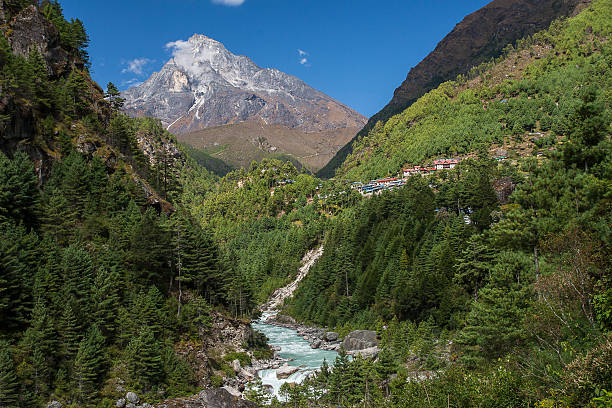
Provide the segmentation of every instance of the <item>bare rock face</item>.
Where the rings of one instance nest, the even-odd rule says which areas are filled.
[[[32,49],[36,49],[41,55],[47,64],[50,75],[59,75],[65,72],[73,62],[68,54],[60,45],[60,39],[58,30],[41,13],[36,6],[32,5],[27,7],[12,19],[10,34],[8,38],[14,54],[27,57]],[[0,21],[5,17],[0,14]]]
[[[258,121],[267,124],[278,124],[307,131],[319,131],[363,126],[365,118],[351,109],[309,86],[297,78],[273,69],[259,67],[247,57],[232,54],[220,43],[203,35],[196,34],[187,41],[173,42],[174,56],[160,71],[155,73],[144,83],[124,92],[123,96],[126,100],[125,109],[130,115],[158,117],[174,134],[186,133],[206,128],[244,121]]]
[[[377,346],[379,342],[375,331],[367,330],[357,330],[348,334],[344,339],[342,345],[347,352],[357,350],[362,350],[371,348]]]

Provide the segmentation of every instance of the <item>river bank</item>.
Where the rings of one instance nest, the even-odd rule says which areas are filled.
[[[275,312],[268,312],[263,314],[259,321],[253,323],[251,327],[267,335],[269,345],[275,349],[275,358],[284,363],[280,367],[260,369],[257,373],[266,388],[278,398],[280,387],[285,383],[300,383],[306,378],[320,368],[325,360],[330,366],[334,364],[337,354],[336,350],[313,347],[313,337],[305,334],[305,332],[316,328],[301,327],[298,332],[299,325],[294,325],[277,321]]]

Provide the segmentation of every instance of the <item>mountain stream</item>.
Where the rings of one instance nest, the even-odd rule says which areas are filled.
[[[295,280],[288,285],[275,291],[269,301],[261,306],[262,316],[258,321],[252,323],[252,327],[263,333],[268,337],[270,346],[277,349],[278,356],[290,360],[287,364],[300,369],[286,378],[277,378],[277,369],[267,369],[261,370],[257,373],[265,386],[272,387],[274,395],[278,397],[281,385],[285,383],[300,383],[310,374],[321,367],[324,358],[331,367],[335,361],[337,355],[336,351],[313,349],[308,341],[297,334],[297,330],[265,323],[268,318],[278,313],[278,309],[283,303],[285,299],[292,296],[299,283],[307,274],[311,266],[319,259],[323,252],[323,245],[307,253],[302,260],[302,265]]]

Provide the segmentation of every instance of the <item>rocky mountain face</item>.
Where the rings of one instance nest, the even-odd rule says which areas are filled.
[[[125,109],[130,115],[158,117],[174,134],[186,133],[215,126],[247,121],[256,121],[265,124],[277,124],[310,132],[349,128],[360,128],[365,122],[365,117],[309,86],[297,78],[273,69],[259,67],[247,57],[232,54],[221,43],[202,35],[194,35],[187,41],[178,41],[171,44],[174,56],[160,71],[153,74],[145,83],[125,91],[123,95],[126,100]]]
[[[407,108],[420,97],[443,82],[454,79],[460,74],[466,74],[471,68],[500,55],[507,44],[513,44],[518,40],[546,28],[557,18],[574,14],[586,6],[591,0],[494,0],[486,6],[464,18],[436,47],[431,53],[409,72],[404,82],[395,90],[393,98],[382,110],[372,117],[358,135],[365,134],[379,121],[384,121]],[[322,176],[330,178],[352,150],[352,140],[318,173]]]

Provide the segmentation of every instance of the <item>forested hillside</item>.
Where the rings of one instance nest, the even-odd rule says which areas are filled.
[[[216,310],[228,314],[231,301],[226,288],[237,279],[229,271],[211,234],[178,203],[184,179],[197,180],[203,191],[212,190],[215,178],[183,153],[173,137],[154,119],[131,119],[117,112],[123,102],[112,83],[105,94],[88,76],[87,34],[79,20],[66,21],[58,2],[0,1],[3,25],[0,40],[1,133],[0,148],[0,407],[39,407],[54,399],[68,406],[111,406],[127,390],[139,392],[143,403],[192,394],[214,377],[204,358],[204,369],[183,358],[185,344],[207,350],[201,344],[211,332],[212,322],[223,318]]]
[[[311,175],[299,173],[290,162],[265,159],[258,163],[254,162],[249,168],[232,171],[219,181],[212,192],[203,195],[199,186],[186,183],[181,199],[186,208],[212,232],[222,251],[223,256],[241,277],[243,286],[231,289],[245,297],[240,302],[242,313],[251,312],[256,305],[263,303],[275,289],[287,283],[297,271],[301,257],[321,239],[328,224],[328,218],[360,200],[358,194],[337,194],[346,189],[346,185],[329,183],[319,185],[319,181]]]
[[[337,170],[351,153],[358,151],[355,141],[368,134],[378,122],[385,123],[393,116],[405,110],[426,93],[436,88],[443,82],[455,79],[459,75],[467,75],[472,67],[503,55],[507,46],[530,35],[547,28],[556,19],[576,14],[591,2],[588,0],[494,0],[465,18],[454,27],[452,31],[439,42],[434,50],[410,70],[406,78],[396,90],[390,102],[370,119],[366,125],[353,139],[339,151],[325,167],[318,172],[321,177],[328,178],[333,177]]]
[[[324,253],[287,305],[285,311],[298,319],[335,328],[343,335],[354,329],[376,329],[383,349],[375,362],[358,358],[350,363],[345,357],[332,371],[325,370],[304,385],[285,390],[290,406],[351,406],[562,407],[611,406],[612,375],[610,266],[612,166],[610,75],[612,64],[610,44],[612,2],[601,0],[575,18],[554,23],[551,29],[522,42],[503,59],[477,68],[475,76],[443,85],[359,141],[358,147],[342,168],[344,176],[354,179],[368,179],[396,173],[405,163],[420,164],[439,154],[471,156],[451,170],[438,171],[430,177],[410,176],[405,187],[364,200],[334,218],[326,232]],[[498,161],[491,158],[491,145],[508,149],[509,159]],[[544,137],[529,143],[529,131]],[[521,66],[520,58],[530,60]]]
[[[543,147],[568,134],[569,117],[580,103],[581,88],[591,84],[603,88],[597,99],[609,107],[610,101],[609,85],[611,81],[609,36],[612,28],[610,24],[611,4],[607,1],[594,1],[589,8],[574,18],[557,21],[547,30],[534,35],[506,48],[506,56],[474,68],[468,76],[461,76],[455,81],[445,83],[427,94],[403,112],[393,117],[384,124],[380,123],[355,143],[353,152],[336,172],[339,177],[367,180],[396,173],[406,164],[422,164],[426,159],[438,156],[461,156],[492,145],[507,146],[509,151],[518,151],[521,144],[529,141],[529,133],[541,132],[547,137],[538,141],[538,148]]]
[[[282,311],[299,321],[337,330],[342,337],[354,329],[376,329],[381,349],[376,359],[349,358],[342,350],[334,368],[324,365],[316,376],[282,389],[287,401],[273,405],[296,407],[608,407],[612,405],[612,292],[611,285],[612,165],[610,124],[612,120],[612,0],[594,0],[587,10],[507,49],[504,57],[473,69],[470,75],[442,85],[359,140],[354,151],[341,168],[339,180],[322,181],[284,161],[267,159],[235,171],[179,143],[153,118],[132,119],[120,113],[123,101],[114,84],[103,91],[89,76],[86,32],[79,20],[67,21],[57,1],[0,0],[0,341],[0,407],[41,407],[53,400],[67,407],[111,407],[129,391],[137,391],[142,405],[193,394],[204,387],[225,385],[239,376],[233,361],[245,364],[273,353],[248,324],[273,291],[294,279],[304,253],[323,244],[324,251]],[[456,168],[407,178],[405,186],[365,198],[348,182],[394,175],[408,164],[423,165],[442,155],[461,158]],[[257,401],[270,399],[255,392],[245,395]],[[213,166],[222,178],[208,172],[203,166]]]

